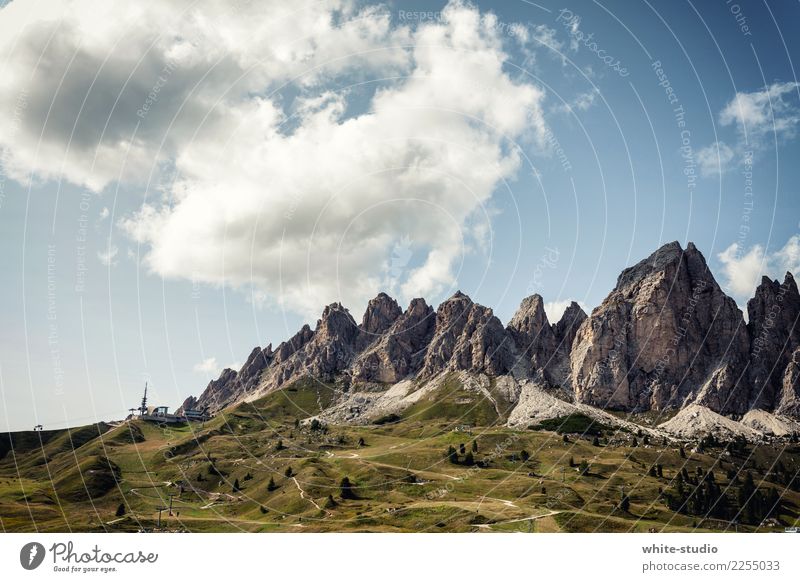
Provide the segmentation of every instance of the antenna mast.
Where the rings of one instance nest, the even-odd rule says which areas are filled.
[[[148,384],[146,381],[145,386],[145,388],[140,409],[140,414],[143,416],[147,414],[147,390]]]

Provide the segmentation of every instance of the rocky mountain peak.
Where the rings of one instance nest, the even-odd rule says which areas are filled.
[[[434,335],[429,345],[420,375],[424,377],[432,377],[444,371],[470,371],[500,374],[509,370],[512,363],[511,344],[499,319],[494,316],[491,309],[475,303],[466,295],[459,291],[439,305],[436,314]]]
[[[271,344],[262,350],[259,346],[253,349],[238,374],[239,381],[247,383],[252,382],[257,383],[261,371],[270,365],[272,358]]]
[[[549,325],[548,319],[544,307],[544,301],[540,294],[534,294],[523,299],[518,309],[507,326],[515,330],[528,330],[532,327],[536,328]]]
[[[565,348],[569,351],[579,328],[582,323],[587,319],[587,315],[582,308],[577,302],[572,301],[566,309],[557,323],[553,324],[553,331],[559,345]]]
[[[436,311],[437,316],[437,320],[441,320],[442,324],[454,324],[459,319],[467,315],[474,304],[470,297],[463,293],[459,290],[450,297],[441,303]]]
[[[220,408],[235,400],[237,392],[237,372],[229,368],[225,368],[217,379],[210,382],[199,398],[191,402],[191,406],[207,407],[213,410]],[[184,403],[184,409],[187,408],[188,399]]]
[[[382,292],[377,295],[374,299],[370,300],[365,311],[360,328],[363,333],[369,336],[373,336],[370,341],[377,336],[386,332],[397,319],[403,313],[397,302],[387,294]]]
[[[405,315],[407,317],[411,315],[419,316],[428,315],[432,313],[433,311],[432,307],[428,306],[424,298],[415,298],[411,300],[411,301]]]
[[[687,243],[686,249],[683,249],[678,241],[673,241],[662,246],[645,259],[633,266],[625,269],[619,275],[615,289],[620,290],[637,284],[644,279],[655,273],[674,273],[682,267],[692,271],[695,276],[700,276],[703,272],[708,270],[704,257],[692,242]]]
[[[557,347],[556,339],[545,311],[543,298],[537,293],[522,300],[520,306],[506,328],[507,332],[513,340],[520,354],[529,360],[535,369],[540,369],[546,367],[550,361]]]
[[[413,299],[404,312],[388,294],[381,293],[369,302],[359,326],[341,303],[328,304],[313,331],[307,324],[279,347],[254,348],[239,371],[226,369],[197,399],[187,399],[184,406],[219,408],[276,390],[288,383],[306,377],[343,386],[370,384],[366,392],[381,391],[379,384],[393,384],[412,377],[422,383],[449,371],[529,380],[561,398],[602,408],[636,411],[701,406],[721,414],[743,414],[753,407],[800,417],[800,296],[793,275],[787,272],[782,283],[765,277],[748,303],[749,322],[746,326],[736,303],[719,288],[702,255],[692,243],[671,242],[622,272],[614,289],[589,316],[573,301],[556,324],[550,324],[541,295],[526,297],[505,328],[489,308],[476,303],[459,290],[433,310],[422,298]]]
[[[347,309],[341,305],[342,304],[337,302],[328,305],[324,309],[321,317],[317,323],[315,334],[322,334],[344,338],[349,337],[354,337],[357,333],[357,324]]]
[[[676,241],[663,246],[646,259],[623,271],[614,290],[580,327],[575,338],[571,358],[571,377],[576,396],[581,401],[604,407],[628,410],[677,408],[690,401],[705,405],[718,412],[745,412],[748,406],[748,389],[738,384],[747,362],[747,337],[741,313],[733,300],[723,293],[711,274],[701,253],[690,243],[684,251]]]
[[[794,294],[798,294],[798,288],[794,277],[791,272],[787,271],[785,274],[784,281],[783,285],[791,292]]]
[[[784,371],[789,368],[793,353],[800,345],[800,295],[793,275],[787,272],[782,283],[765,276],[747,305],[748,315],[747,329],[750,341],[750,356],[749,377],[753,390],[752,407],[770,409],[774,407],[781,408],[781,402],[787,402],[792,399],[794,387],[785,385]]]
[[[356,359],[352,368],[352,375],[355,380],[386,383],[397,382],[410,374],[414,374],[421,368],[425,353],[433,335],[436,319],[433,309],[422,298],[414,298],[406,311],[397,317],[387,331],[381,336]]]
[[[313,337],[315,333],[308,324],[304,324],[298,332],[288,340],[281,343],[275,351],[274,356],[274,360],[278,363],[285,361],[291,356],[306,345]]]

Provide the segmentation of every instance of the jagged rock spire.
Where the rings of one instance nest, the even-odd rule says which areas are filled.
[[[747,362],[748,340],[742,316],[734,301],[723,293],[714,279],[701,253],[690,243],[684,251],[676,241],[663,246],[646,259],[622,272],[615,288],[579,329],[573,345],[571,360],[571,379],[577,400],[602,407],[634,410],[679,407],[692,400],[720,412],[743,412],[747,410],[749,397],[747,383],[740,382]]]
[[[725,414],[742,414],[753,406],[795,416],[800,415],[800,300],[793,275],[787,272],[782,284],[765,277],[748,304],[749,322],[747,327],[735,302],[723,293],[695,245],[672,242],[661,247],[647,258],[622,271],[612,292],[589,316],[573,301],[557,323],[550,324],[540,295],[525,298],[505,329],[490,308],[477,304],[459,290],[434,310],[422,298],[414,299],[403,313],[395,300],[382,292],[370,301],[359,325],[339,302],[326,306],[314,330],[307,325],[276,348],[254,349],[239,372],[225,369],[196,400],[187,399],[186,404],[215,409],[280,388],[286,383],[309,376],[321,382],[391,384],[410,377],[423,381],[453,370],[496,376],[513,373],[559,389],[567,398],[605,408],[632,410],[679,408],[694,403]]]

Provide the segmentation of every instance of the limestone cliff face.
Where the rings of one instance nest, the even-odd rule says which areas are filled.
[[[575,337],[579,328],[587,316],[579,304],[573,301],[564,312],[561,318],[557,323],[553,325],[553,330],[557,344],[557,349],[567,352],[570,352]]]
[[[276,363],[280,363],[286,360],[296,352],[304,347],[312,338],[314,333],[308,325],[304,325],[294,336],[287,341],[281,343],[275,351],[274,359]]]
[[[326,307],[311,336],[301,347],[266,373],[259,387],[262,391],[267,388],[276,388],[287,382],[306,376],[311,376],[322,382],[331,382],[340,373],[347,369],[355,358],[357,341],[360,336],[360,330],[348,310],[337,302]]]
[[[574,341],[571,357],[572,384],[578,401],[605,408],[635,410],[679,408],[694,401],[721,413],[743,413],[748,409],[749,391],[744,375],[748,357],[749,341],[742,315],[734,301],[723,293],[711,274],[701,253],[690,242],[685,250],[675,241],[666,245],[638,264],[622,272],[613,291],[580,327]]]
[[[362,384],[367,391],[382,391],[382,386],[414,378],[423,384],[447,371],[495,376],[510,375],[556,391],[561,398],[602,408],[626,410],[661,410],[697,404],[723,414],[743,414],[754,407],[800,418],[800,296],[792,274],[787,274],[783,284],[765,278],[748,304],[749,322],[746,326],[736,303],[719,288],[702,255],[691,242],[684,249],[676,242],[663,246],[646,259],[622,272],[609,296],[588,316],[574,301],[555,325],[549,322],[541,295],[527,297],[505,328],[491,310],[458,291],[435,310],[420,298],[412,300],[404,312],[393,298],[382,292],[370,301],[359,325],[344,307],[336,302],[325,308],[313,331],[307,324],[276,348],[254,349],[239,372],[227,368],[197,399],[187,398],[183,408],[207,406],[213,411],[243,400],[259,397],[305,376],[342,386],[343,391]]]
[[[370,300],[359,327],[360,335],[358,342],[358,346],[362,349],[379,340],[386,334],[395,322],[403,313],[397,302],[385,293],[381,293],[375,298]]]
[[[184,401],[180,407],[176,410],[176,414],[179,415],[183,414],[187,410],[192,410],[196,409],[197,404],[198,400],[195,396],[188,396]]]
[[[558,345],[556,336],[545,312],[543,299],[540,295],[536,294],[524,299],[506,328],[523,358],[529,360],[534,369],[542,369],[549,365]]]
[[[571,391],[570,359],[573,344],[579,328],[587,318],[586,312],[573,300],[564,312],[560,320],[552,326],[555,342],[554,352],[546,369],[546,378],[551,384],[563,387]]]
[[[793,352],[792,356],[784,372],[781,395],[776,408],[777,413],[789,416],[795,418],[800,418],[800,348]]]
[[[182,404],[181,411],[192,408],[199,409],[207,407],[212,410],[226,406],[229,402],[238,400],[258,386],[263,372],[274,360],[271,345],[263,349],[259,347],[254,348],[239,372],[227,368],[223,370],[218,379],[211,381],[198,399],[190,397]]]
[[[764,277],[756,290],[754,297],[748,301],[748,329],[750,341],[750,356],[749,377],[752,388],[752,406],[756,408],[772,409],[779,406],[784,399],[784,384],[785,374],[795,352],[800,345],[800,295],[792,273],[787,273],[783,283]],[[791,400],[793,388],[786,394],[787,402]]]
[[[436,318],[434,310],[426,304],[425,300],[417,298],[411,301],[407,310],[393,321],[392,325],[380,336],[358,357],[353,366],[352,374],[353,380],[368,382],[395,383],[408,376],[416,374],[420,369],[435,328]]]
[[[183,409],[189,408],[188,403],[193,400],[192,405],[196,408],[202,408],[206,407],[213,411],[220,409],[228,404],[237,400],[238,394],[237,372],[229,368],[225,368],[216,380],[212,380],[201,394],[199,398],[195,399],[191,397],[184,402]]]
[[[577,303],[572,302],[557,323],[551,325],[544,308],[544,301],[540,295],[536,294],[524,299],[506,328],[521,359],[530,365],[530,372],[541,377],[545,381],[554,387],[569,389],[571,384],[569,359],[573,342],[578,329],[586,318],[586,314]]]
[[[508,372],[513,365],[513,355],[511,349],[511,341],[498,318],[494,316],[492,310],[475,303],[467,296],[459,291],[439,306],[436,315],[434,335],[429,345],[420,374],[421,379],[430,378],[446,371],[461,371],[484,372],[490,375],[500,375]]]
[[[383,292],[369,302],[361,324],[357,325],[347,309],[337,302],[326,307],[314,330],[306,324],[289,340],[280,344],[276,350],[255,348],[240,371],[224,370],[219,379],[211,382],[194,404],[216,410],[233,403],[266,393],[307,376],[327,383],[352,372],[361,381],[394,382],[419,368],[433,325],[432,310],[425,305],[423,300],[415,300],[404,316],[395,301]],[[377,364],[366,358],[366,354],[372,354]]]

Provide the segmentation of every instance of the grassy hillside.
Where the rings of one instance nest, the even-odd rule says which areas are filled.
[[[600,435],[563,434],[563,423],[516,431],[503,427],[503,406],[451,382],[436,395],[424,398],[390,423],[368,426],[312,426],[297,422],[320,411],[334,399],[333,387],[301,381],[264,399],[230,408],[207,423],[170,427],[135,421],[116,428],[92,426],[64,431],[5,435],[6,448],[0,460],[0,524],[4,531],[133,531],[156,528],[157,508],[173,504],[173,515],[162,512],[163,528],[173,531],[521,531],[525,532],[726,530],[771,531],[798,523],[800,450],[796,444],[761,445],[705,443],[701,454],[686,445],[683,458],[679,444],[651,443],[627,434],[624,446],[607,446],[610,428],[600,427]],[[722,511],[709,511],[706,494],[728,506],[726,517],[705,517]],[[769,522],[762,526],[764,504],[777,494],[780,499]],[[755,487],[748,500],[739,498],[750,473]],[[456,430],[468,423],[473,425],[470,433]],[[341,486],[345,476],[352,486]]]

